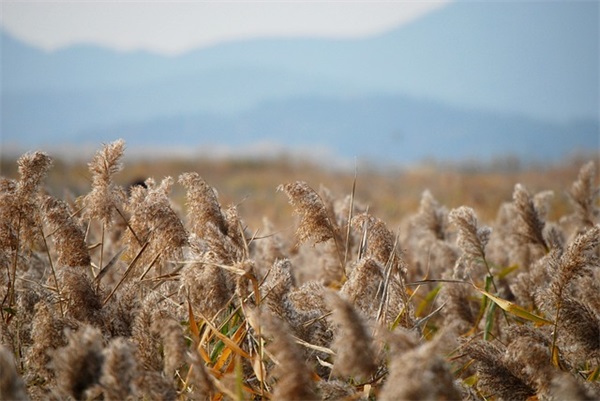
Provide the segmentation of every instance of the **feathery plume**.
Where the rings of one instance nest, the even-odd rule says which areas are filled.
[[[206,400],[214,390],[214,386],[211,380],[210,374],[202,361],[196,352],[189,356],[189,363],[192,368],[189,384],[192,386],[189,396],[191,399],[198,400]]]
[[[137,186],[132,189],[129,205],[131,213],[130,225],[143,244],[148,241],[149,245],[138,266],[148,264],[156,257],[159,262],[168,260],[179,255],[183,246],[188,245],[188,237],[181,221],[170,205],[169,194],[174,180],[170,177],[166,177],[157,187],[151,179],[146,181],[148,188]],[[135,255],[139,250],[141,246],[128,230],[126,234],[126,240],[129,245],[130,256]]]
[[[82,399],[86,390],[99,383],[102,371],[102,366],[104,361],[102,337],[100,330],[84,324],[78,331],[67,331],[66,335],[69,343],[65,346],[52,352],[52,367],[56,375],[58,388],[64,396],[68,395],[77,400]]]
[[[448,326],[452,326],[458,330],[461,334],[466,332],[470,329],[474,327],[477,322],[480,305],[471,287],[468,287],[460,284],[452,285],[444,285],[440,291],[440,302],[443,302],[445,305],[441,312]]]
[[[353,400],[358,399],[356,391],[350,384],[340,380],[322,380],[317,383],[318,390],[321,396],[321,401]]]
[[[597,225],[576,237],[561,255],[559,251],[551,253],[550,266],[554,268],[556,273],[554,280],[549,287],[559,302],[562,297],[564,289],[574,277],[582,273],[583,269],[598,264],[598,259],[593,251],[600,244],[600,225]]]
[[[463,257],[469,260],[481,260],[485,261],[486,257],[485,248],[489,240],[491,232],[491,228],[484,226],[479,228],[477,216],[472,208],[462,206],[451,211],[448,216],[450,223],[455,225],[458,229],[458,234],[457,243],[464,253]]]
[[[164,365],[163,367],[163,371],[167,377],[173,377],[175,373],[185,362],[186,348],[185,341],[181,325],[177,321],[172,318],[165,316],[154,321],[152,325],[152,330],[160,336],[162,344]]]
[[[193,309],[201,315],[210,318],[216,315],[219,310],[225,306],[233,294],[233,290],[229,288],[224,271],[217,265],[219,261],[212,252],[208,252],[203,255],[200,255],[184,267],[181,273],[182,285],[181,290],[188,294]]]
[[[17,186],[17,181],[6,179],[0,176],[0,249],[6,253],[17,250],[19,242],[18,240],[19,232],[18,222],[14,221],[18,213],[18,202],[15,195]]]
[[[552,400],[589,400],[598,399],[598,391],[596,386],[596,394],[590,393],[591,388],[586,388],[583,381],[578,381],[571,373],[558,368],[548,362],[551,356],[550,347],[550,334],[541,333],[539,329],[535,329],[529,326],[511,326],[508,334],[510,342],[503,358],[513,371],[518,372],[526,383],[536,390],[536,398]]]
[[[52,165],[52,159],[45,153],[39,152],[27,153],[20,157],[17,162],[20,177],[18,181],[3,180],[0,201],[0,213],[4,221],[3,225],[7,229],[6,234],[0,235],[10,248],[15,250],[19,241],[26,243],[33,243],[40,235],[41,215],[37,197],[41,183]]]
[[[18,196],[21,200],[30,199],[37,191],[41,182],[45,177],[52,164],[52,159],[44,152],[37,151],[32,153],[27,153],[20,157],[17,162],[20,179],[17,188]]]
[[[541,246],[545,251],[550,249],[544,237],[543,231],[545,226],[545,222],[542,217],[542,213],[536,207],[533,198],[524,186],[516,183],[513,194],[513,201],[518,218],[514,223],[514,227],[515,233],[523,242]]]
[[[141,374],[136,382],[136,386],[141,394],[139,399],[149,400],[172,401],[177,400],[177,392],[171,382],[171,378],[166,378],[161,372],[151,371],[146,371]]]
[[[339,291],[358,308],[364,315],[375,319],[383,288],[384,274],[384,269],[382,265],[374,259],[366,256],[357,262],[351,272],[348,279]]]
[[[89,277],[85,272],[69,268],[65,268],[60,271],[58,275],[58,280],[62,287],[61,294],[65,301],[67,307],[65,313],[69,316],[79,321],[88,323],[94,326],[102,327],[104,316],[102,312],[102,301],[101,296],[94,287]]]
[[[58,257],[57,264],[59,265],[71,267],[90,266],[90,258],[85,241],[85,233],[72,217],[68,205],[63,201],[50,197],[46,197],[42,208],[44,212],[46,221],[50,228]]]
[[[82,201],[85,208],[83,212],[83,218],[100,220],[106,227],[110,224],[116,208],[120,208],[125,199],[125,193],[121,187],[115,185],[113,181],[113,176],[122,170],[123,167],[120,161],[124,153],[125,147],[125,143],[122,138],[116,141],[106,145],[99,151],[94,156],[92,160],[88,165],[90,171],[92,175],[92,188],[91,192],[84,196]]]
[[[431,342],[419,345],[416,339],[408,333],[399,332],[387,334],[391,344],[391,360],[389,364],[389,375],[380,392],[378,399],[385,401],[406,400],[439,400],[443,399],[452,400],[461,399],[460,391],[456,386],[449,367],[443,358],[439,355],[436,342]]]
[[[418,212],[414,217],[411,225],[415,228],[424,233],[426,233],[434,239],[444,240],[447,236],[446,228],[447,224],[447,216],[448,212],[446,208],[440,205],[429,190],[425,190],[422,194]]]
[[[275,357],[277,365],[273,372],[277,380],[272,393],[272,399],[277,400],[310,400],[317,399],[311,375],[311,371],[306,365],[303,355],[303,350],[296,344],[285,325],[282,321],[270,314],[264,313],[260,315],[260,320],[265,334],[272,337],[272,342],[266,347],[272,352]]]
[[[214,225],[222,233],[226,235],[228,230],[227,222],[222,212],[221,207],[218,201],[216,190],[208,185],[197,173],[184,173],[179,176],[179,183],[183,185],[187,190],[186,201],[188,209],[189,219],[191,226],[189,230],[201,238],[206,236],[206,226],[210,224]]]
[[[336,326],[332,348],[336,353],[332,372],[334,376],[349,377],[354,377],[359,381],[369,378],[374,372],[377,366],[376,361],[376,354],[373,345],[373,340],[366,326],[363,321],[363,317],[353,308],[352,304],[342,298],[333,292],[328,292],[326,296],[326,301],[331,307],[333,312],[332,319]]]
[[[135,398],[136,393],[135,382],[138,375],[138,370],[137,363],[134,357],[134,351],[132,345],[124,338],[118,337],[111,340],[103,352],[104,363],[102,367],[102,373],[99,381],[104,391],[105,399],[117,401],[131,398]]]
[[[301,244],[311,239],[316,243],[324,242],[338,235],[322,199],[306,182],[301,181],[280,185],[276,190],[285,192],[296,214],[300,216],[300,224],[296,232],[298,243]]]
[[[157,332],[152,330],[153,322],[159,317],[160,311],[156,307],[158,300],[158,295],[150,294],[143,301],[140,309],[135,317],[132,328],[132,335],[131,340],[136,346],[136,360],[143,371],[148,371],[161,372],[163,367],[162,358],[159,352],[160,346],[160,338]]]
[[[288,259],[284,259],[275,262],[267,279],[264,285],[266,295],[265,302],[269,308],[275,315],[284,320],[290,322],[296,312],[290,303],[287,298],[290,291],[294,285],[294,279],[291,273],[292,265]]]
[[[575,360],[580,361],[600,358],[600,320],[595,312],[582,302],[567,296],[563,296],[561,303],[561,310],[559,322],[559,338],[571,351],[575,353]]]
[[[388,265],[400,267],[401,258],[398,253],[396,236],[387,228],[384,222],[377,218],[366,213],[363,213],[352,217],[352,225],[357,228],[362,229],[367,231],[366,252],[364,257],[371,257],[384,266]]]
[[[504,353],[496,346],[490,342],[476,339],[464,345],[464,349],[470,357],[474,360],[479,379],[477,384],[478,388],[487,394],[493,395],[499,399],[504,400],[525,400],[536,394],[535,389],[512,371],[503,358]]]
[[[133,324],[134,320],[141,305],[139,287],[133,283],[126,283],[120,287],[113,297],[103,307],[104,320],[106,330],[110,333],[112,337],[131,337]]]
[[[272,266],[275,261],[286,258],[288,257],[281,235],[277,233],[272,222],[268,218],[264,217],[263,220],[263,232],[265,233],[260,239],[255,241],[256,247],[256,253],[254,257],[257,263],[258,273],[260,275],[259,279],[264,277],[267,274],[269,266]]]
[[[24,382],[17,372],[14,357],[6,347],[0,344],[0,372],[3,372],[0,375],[0,399],[5,400],[28,400],[29,398],[27,394]]]
[[[324,294],[326,289],[320,282],[312,281],[307,281],[299,287],[293,288],[290,291],[287,296],[294,308],[300,312],[308,313],[317,312],[322,315],[328,312],[328,308],[324,300]]]
[[[573,217],[578,223],[582,230],[592,227],[597,221],[600,211],[597,205],[596,200],[600,193],[600,188],[595,187],[595,178],[596,170],[594,162],[591,161],[581,167],[576,181],[572,185],[568,192],[569,198],[575,210]]]
[[[32,374],[47,379],[53,376],[53,372],[49,367],[50,358],[49,351],[59,348],[67,344],[67,340],[64,334],[65,328],[74,329],[78,326],[71,320],[57,316],[49,303],[44,300],[42,300],[35,305],[35,312],[32,323],[31,336],[32,346],[29,348],[26,359],[27,365]]]
[[[212,224],[208,223],[204,229],[204,237],[200,238],[193,234],[189,236],[196,240],[203,242],[210,251],[216,256],[215,260],[218,260],[221,264],[232,265],[243,260],[245,255],[244,244],[240,245],[244,240],[240,235],[236,235],[235,232],[240,230],[231,230],[230,232],[235,238],[235,239],[225,234]]]

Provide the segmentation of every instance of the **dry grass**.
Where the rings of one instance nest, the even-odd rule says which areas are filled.
[[[438,176],[431,171],[350,174],[285,162],[207,165],[163,164],[123,168],[124,143],[118,141],[101,148],[85,171],[74,174],[89,179],[66,181],[63,165],[42,152],[24,154],[0,179],[0,369],[0,399],[129,399],[260,400],[532,399],[600,399],[600,226],[596,164],[583,162],[535,172],[483,173],[448,170]],[[144,170],[144,186],[125,187]],[[224,185],[220,194],[212,185]]]

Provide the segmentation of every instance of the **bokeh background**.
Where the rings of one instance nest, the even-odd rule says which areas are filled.
[[[151,2],[1,2],[2,112],[1,133],[2,155],[42,147],[71,157],[118,138],[125,138],[130,153],[214,157],[267,157],[293,155],[328,164],[353,164],[357,159],[369,164],[406,166],[429,160],[448,162],[478,161],[487,162],[512,156],[524,163],[551,163],[584,151],[597,150],[599,137],[599,3],[595,1],[294,2]]]

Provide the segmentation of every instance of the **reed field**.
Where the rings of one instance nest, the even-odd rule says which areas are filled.
[[[557,166],[494,169],[456,168],[385,171],[364,169],[350,172],[283,160],[223,162],[187,161],[125,163],[125,143],[121,139],[100,148],[87,165],[68,164],[40,151],[26,153],[13,162],[3,161],[0,183],[0,400],[600,400],[600,211],[597,160],[574,159]]]

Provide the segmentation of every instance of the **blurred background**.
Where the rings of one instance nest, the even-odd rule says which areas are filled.
[[[393,215],[401,206],[400,195],[408,196],[414,208],[425,185],[437,188],[437,196],[452,204],[490,205],[490,218],[501,200],[509,199],[516,179],[542,187],[574,179],[581,160],[598,159],[600,144],[599,1],[489,1],[297,2],[275,1],[199,2],[106,2],[82,1],[1,2],[1,107],[0,140],[3,175],[16,175],[15,157],[29,150],[44,149],[58,160],[56,181],[74,177],[73,188],[82,192],[89,183],[85,162],[104,144],[123,137],[130,168],[122,181],[142,176],[176,175],[183,170],[199,170],[215,187],[224,189],[226,199],[245,205],[272,196],[277,184],[294,179],[325,183],[348,193],[352,185],[354,168],[371,185],[358,186],[363,198]],[[554,172],[548,183],[530,172],[537,169]]]
[[[287,154],[311,158],[323,163],[354,163],[355,159],[379,165],[408,165],[428,160],[455,162],[509,159],[527,163],[554,162],[582,151],[599,149],[599,5],[598,1],[291,2],[87,2],[2,2],[1,28],[2,88],[1,142],[3,155],[41,147],[72,156],[118,138],[125,138],[130,153],[183,155],[265,157]]]

